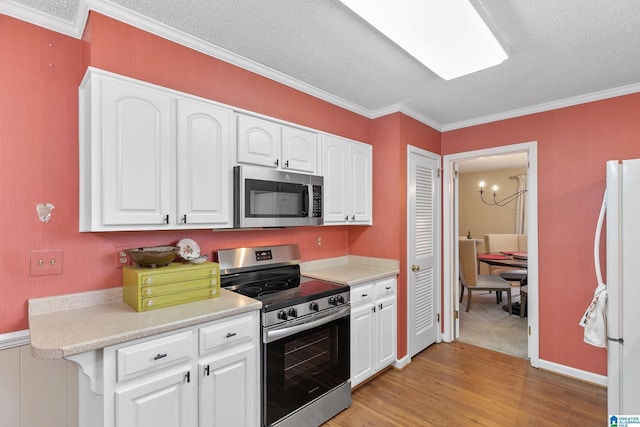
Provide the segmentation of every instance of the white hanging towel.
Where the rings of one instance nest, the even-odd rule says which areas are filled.
[[[607,294],[606,285],[602,284],[596,288],[592,301],[586,310],[579,324],[584,328],[584,342],[597,347],[606,347],[606,304]]]

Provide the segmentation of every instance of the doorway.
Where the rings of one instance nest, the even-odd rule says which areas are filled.
[[[526,251],[525,237],[527,233],[526,220],[526,179],[528,175],[528,161],[526,152],[458,161],[457,184],[459,244],[464,240],[472,240],[478,255],[489,252],[510,251]],[[466,343],[523,358],[528,359],[527,318],[520,316],[523,297],[520,293],[521,283],[515,279],[510,283],[515,315],[508,315],[505,297],[500,303],[495,292],[487,291],[474,291],[470,310],[466,311],[468,302],[466,298],[460,299],[459,322],[459,340]],[[478,262],[478,274],[498,276],[507,271],[515,271],[514,267],[497,266]],[[492,249],[485,241],[485,234],[498,238],[498,242],[490,239],[494,244]],[[484,187],[480,187],[480,182],[484,183]]]
[[[527,338],[528,356],[533,367],[537,367],[539,363],[538,324],[538,285],[537,200],[537,142],[531,142],[504,146],[443,156],[443,340],[450,342],[460,337],[460,318],[458,259],[458,236],[466,234],[466,230],[459,230],[458,225],[459,216],[458,183],[457,179],[459,162],[484,157],[521,153],[526,153],[529,162],[527,189],[528,200],[526,208],[527,224],[528,280],[529,290],[528,297]]]

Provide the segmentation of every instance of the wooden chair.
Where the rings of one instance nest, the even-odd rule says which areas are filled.
[[[466,312],[470,311],[472,292],[476,290],[503,292],[507,292],[507,305],[509,314],[512,315],[512,303],[511,284],[507,281],[496,275],[482,275],[478,274],[476,245],[473,240],[459,240],[459,256],[460,282],[462,286],[460,298],[461,303],[465,287],[468,293]]]
[[[484,237],[485,249],[487,253],[512,252],[527,252],[527,235],[523,234],[485,234]],[[491,274],[499,274],[504,271],[512,269],[508,267],[494,266],[489,266],[489,270]]]
[[[527,314],[527,305],[528,289],[528,285],[525,285],[520,288],[521,301],[520,302],[520,317],[522,318],[526,316]]]

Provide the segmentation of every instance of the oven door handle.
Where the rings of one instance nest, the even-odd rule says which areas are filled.
[[[334,320],[342,318],[350,314],[350,305],[345,305],[330,314],[314,320],[307,322],[295,325],[266,331],[264,338],[265,343],[269,343],[305,330],[311,329],[328,323]]]

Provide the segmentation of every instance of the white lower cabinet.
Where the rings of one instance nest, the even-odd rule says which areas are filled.
[[[120,427],[182,427],[195,426],[192,408],[195,395],[193,386],[186,377],[190,371],[185,372],[181,371],[162,375],[157,378],[142,381],[131,388],[118,389],[115,394],[116,425]]]
[[[351,287],[351,302],[352,306],[351,317],[351,383],[354,387],[389,365],[396,360],[397,334],[396,277]]]
[[[69,357],[80,366],[84,375],[79,380],[80,427],[214,427],[226,426],[251,427],[259,425],[259,313],[255,311],[151,337],[144,338]]]

